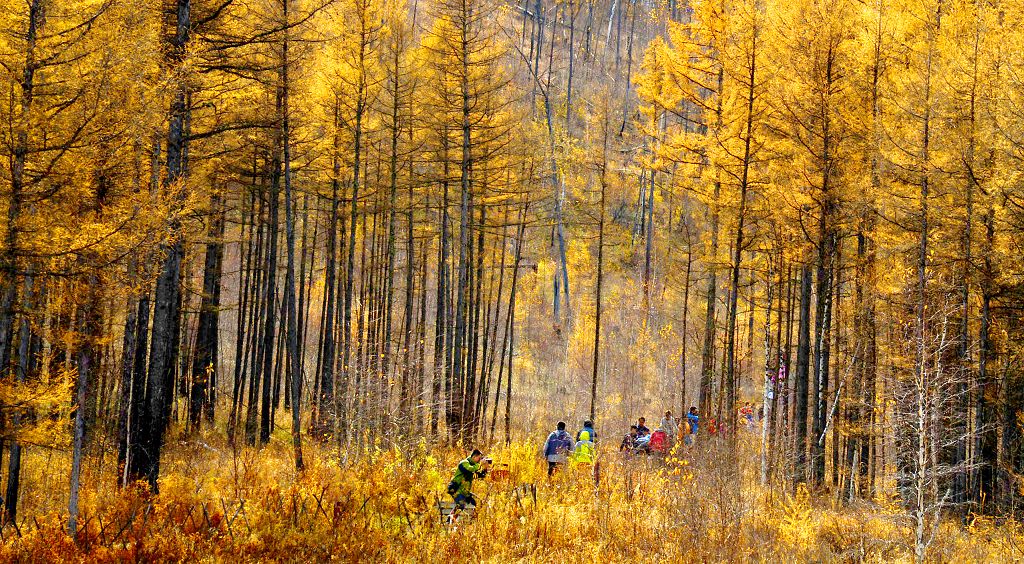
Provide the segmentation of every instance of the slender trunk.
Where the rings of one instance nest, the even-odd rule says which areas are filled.
[[[328,225],[326,256],[326,267],[324,287],[325,299],[324,325],[322,329],[322,338],[319,383],[319,395],[317,399],[317,411],[318,419],[315,425],[319,433],[326,433],[333,430],[335,425],[333,405],[335,400],[335,377],[334,370],[336,362],[335,335],[335,308],[337,268],[337,248],[339,209],[339,199],[338,195],[341,171],[340,138],[340,100],[336,98],[334,108],[334,132],[333,141],[330,215]]]
[[[652,283],[652,260],[654,237],[653,214],[656,171],[653,167],[650,171],[650,181],[648,191],[646,195],[647,199],[644,208],[645,218],[644,222],[645,228],[645,242],[643,284],[643,308],[644,316],[649,319],[652,313],[651,308],[650,298]]]
[[[349,226],[344,294],[344,308],[342,330],[342,373],[341,390],[337,392],[340,403],[340,424],[339,441],[348,439],[348,427],[349,405],[347,396],[349,383],[352,378],[351,358],[352,354],[352,320],[355,253],[360,191],[360,180],[362,148],[363,121],[366,104],[366,87],[365,64],[368,46],[365,41],[361,41],[358,62],[360,68],[355,101],[355,110],[353,134],[353,144],[352,191],[349,214]],[[361,21],[362,31],[361,38],[365,39],[369,22]]]
[[[155,290],[151,345],[146,386],[146,409],[140,422],[141,437],[134,455],[130,457],[129,477],[147,477],[152,491],[157,491],[161,451],[168,422],[168,412],[173,391],[174,365],[178,355],[181,297],[181,267],[184,254],[184,247],[180,237],[174,237],[170,242],[160,245],[164,257]],[[166,157],[167,175],[164,182],[164,188],[178,190],[185,177],[185,160],[188,149],[187,126],[188,122],[187,87],[185,80],[181,77],[175,85],[170,109]],[[176,31],[172,44],[171,59],[179,65],[185,56],[191,28],[191,0],[176,0]],[[178,232],[182,226],[176,219],[171,226],[171,232]]]
[[[528,198],[524,205],[516,245],[516,251],[513,270],[513,276],[510,293],[508,312],[509,319],[508,328],[508,355],[505,406],[505,444],[511,444],[511,416],[513,368],[513,362],[515,342],[514,338],[516,297],[519,267],[521,262],[522,250],[525,239],[526,218],[529,205]]]
[[[281,358],[281,354],[275,354],[275,349],[280,348],[281,340],[275,340],[278,321],[277,261],[278,256],[280,187],[281,183],[281,139],[279,133],[274,140],[273,154],[271,160],[271,179],[269,199],[269,209],[268,246],[266,264],[267,281],[265,291],[266,314],[264,320],[262,353],[263,357],[260,364],[261,380],[261,401],[259,435],[259,444],[264,445],[269,442],[273,421],[272,411],[276,411],[276,396],[272,392],[277,390],[277,369]],[[277,91],[277,115],[280,116],[282,99],[281,92]]]
[[[469,282],[470,224],[471,215],[472,133],[470,117],[470,87],[468,42],[470,38],[469,18],[463,18],[460,32],[461,96],[461,150],[460,173],[460,218],[458,264],[455,315],[455,333],[452,348],[454,356],[453,367],[453,378],[460,384],[455,387],[459,392],[452,400],[459,409],[456,417],[457,429],[449,429],[450,433],[456,432],[460,438],[465,434],[465,423],[464,386],[466,378],[464,360],[467,298]]]
[[[443,159],[442,192],[439,217],[441,224],[438,245],[438,268],[436,288],[434,362],[431,435],[437,437],[440,415],[439,411],[443,404],[446,423],[451,426],[451,387],[447,385],[446,392],[442,390],[442,385],[451,382],[451,374],[448,359],[451,342],[449,338],[450,323],[448,298],[450,294],[448,269],[449,255],[449,183],[448,132],[446,127],[441,133],[442,159]]]
[[[292,441],[295,468],[300,471],[304,468],[301,440],[301,405],[303,376],[302,371],[302,360],[299,340],[298,313],[296,306],[295,244],[295,216],[292,189],[290,103],[289,60],[289,34],[286,29],[283,40],[281,77],[282,81],[282,142],[283,146],[287,259],[285,299],[287,303],[287,323],[288,357],[290,361],[291,387]],[[283,11],[286,27],[289,20],[289,0],[283,0]]]
[[[985,231],[985,237],[983,245],[982,276],[980,281],[981,299],[978,342],[979,352],[977,380],[978,391],[975,395],[975,425],[974,450],[980,467],[976,472],[971,489],[973,501],[980,503],[998,493],[995,484],[997,472],[995,467],[997,448],[997,438],[994,424],[997,406],[993,397],[996,386],[990,374],[990,368],[996,356],[991,337],[992,323],[992,303],[995,291],[995,275],[991,253],[994,249],[995,236],[994,221],[994,209],[990,204],[982,218]]]
[[[636,16],[638,9],[631,0],[627,5],[627,9],[631,12],[629,35],[627,43],[627,70],[625,82],[626,87],[623,99],[623,109],[622,124],[619,132],[620,136],[623,135],[628,119],[631,98],[630,94],[632,77],[631,73],[632,67],[632,55],[635,31]],[[616,65],[619,65],[617,60]]]
[[[413,183],[410,178],[407,188],[406,233],[406,256],[404,309],[403,368],[401,379],[400,413],[405,416],[405,425],[401,431],[405,434],[411,436],[415,431],[416,426],[413,406],[418,403],[415,397],[415,391],[418,387],[414,381],[413,354],[416,345],[414,322],[414,303],[415,297],[414,288],[415,256],[414,225],[414,202]],[[413,169],[410,156],[408,174],[412,174]],[[424,283],[421,291],[426,293],[426,287]]]
[[[195,350],[191,372],[192,380],[189,415],[189,424],[192,431],[197,431],[204,413],[209,412],[208,420],[212,419],[212,413],[214,402],[213,392],[215,388],[219,339],[218,334],[222,261],[223,255],[224,210],[220,194],[215,187],[210,199],[211,224],[208,234],[209,240],[206,245],[203,281],[203,292],[201,301]]]
[[[760,483],[764,486],[768,486],[769,470],[769,445],[772,414],[771,410],[774,396],[774,379],[772,371],[772,352],[771,324],[773,293],[775,288],[773,266],[770,262],[766,280],[765,334],[764,341],[765,354],[762,404],[760,464]]]
[[[575,22],[577,11],[574,6],[573,0],[569,0],[568,10],[570,22],[569,37],[568,71],[566,93],[566,127],[567,135],[571,136],[572,122],[572,93],[574,65],[574,43]]]
[[[970,90],[968,108],[968,144],[963,158],[966,171],[965,194],[965,216],[962,240],[963,265],[961,273],[960,290],[961,305],[959,335],[959,375],[957,380],[958,410],[965,415],[970,412],[970,380],[972,362],[970,328],[972,259],[972,241],[974,189],[978,181],[975,176],[976,122],[976,103],[979,74],[979,56],[982,31],[982,12],[983,2],[976,2],[976,22],[973,46]],[[953,462],[955,473],[952,503],[963,504],[967,499],[969,480],[968,450],[970,429],[969,418],[965,416],[957,419],[954,431],[956,446]]]
[[[724,381],[726,410],[730,438],[735,438],[735,425],[737,398],[736,349],[736,328],[739,292],[739,276],[745,240],[746,205],[751,182],[750,177],[753,155],[752,141],[754,117],[754,106],[756,90],[757,57],[759,29],[755,27],[751,41],[750,65],[748,69],[747,84],[745,131],[743,135],[744,145],[741,167],[739,203],[736,234],[733,246],[733,254],[731,268],[730,293],[728,302],[725,377]]]
[[[94,346],[94,340],[100,337],[101,322],[99,318],[98,307],[99,298],[96,294],[100,282],[94,275],[85,283],[90,287],[85,291],[89,297],[80,313],[80,334],[82,341],[78,354],[78,363],[76,393],[76,405],[72,443],[73,448],[69,502],[68,532],[73,538],[77,534],[78,506],[85,438],[87,431],[85,407],[90,391],[90,372],[94,370],[93,361],[97,355]]]
[[[686,269],[684,281],[684,288],[680,351],[680,412],[684,417],[689,412],[687,404],[687,348],[689,328],[688,322],[689,312],[689,302],[691,287],[693,256],[693,250],[689,233],[689,224],[684,222],[687,232],[687,254]]]
[[[28,269],[24,277],[22,294],[22,317],[19,337],[18,352],[18,362],[15,372],[15,381],[19,384],[24,384],[28,376],[31,354],[30,347],[32,336],[29,314],[33,305],[34,278],[31,269]],[[17,506],[20,490],[20,474],[23,445],[16,439],[11,445],[8,463],[8,480],[4,498],[5,508],[5,522],[16,523],[17,513]],[[11,418],[12,427],[16,430],[21,426],[21,415],[16,409]],[[85,405],[80,397],[78,406]],[[84,414],[84,408],[77,411]]]
[[[391,57],[392,73],[390,78],[392,93],[390,123],[390,146],[388,167],[389,177],[389,204],[386,211],[388,219],[386,253],[386,274],[384,284],[384,304],[381,347],[382,379],[389,382],[392,369],[392,331],[395,288],[394,288],[397,239],[396,238],[398,207],[398,141],[400,133],[399,114],[401,99],[401,77],[400,46],[396,45],[392,49]],[[400,383],[397,421],[400,429],[407,427],[410,418],[409,399],[409,382],[404,368],[400,375]]]
[[[488,437],[493,441],[494,439],[503,377],[506,370],[505,358],[506,351],[510,360],[512,355],[512,342],[514,299],[517,285],[521,254],[520,247],[525,227],[528,202],[526,202],[521,210],[515,240],[516,252],[512,267],[513,272],[502,342],[500,350],[499,369],[498,381],[496,386],[494,404]],[[511,360],[509,364],[508,383],[505,385],[510,386],[511,376]],[[506,441],[509,435],[506,431]]]
[[[602,160],[600,174],[600,182],[601,186],[598,216],[598,231],[595,300],[595,322],[591,381],[590,408],[590,421],[596,421],[597,392],[600,354],[600,342],[603,304],[602,299],[604,276],[604,257],[606,214],[608,131],[603,135]],[[604,127],[608,128],[607,119]]]
[[[267,302],[266,286],[269,282],[270,274],[263,266],[269,244],[270,237],[264,217],[264,209],[269,204],[266,186],[266,177],[261,175],[259,188],[260,205],[256,218],[258,224],[256,239],[256,264],[261,266],[257,270],[253,286],[255,306],[251,326],[253,330],[249,348],[252,356],[246,358],[251,371],[247,399],[245,429],[245,441],[251,445],[255,444],[258,431],[258,418],[259,396],[262,386],[264,349],[266,348],[266,340],[262,337],[266,327],[264,322],[267,312],[273,305]],[[259,293],[258,300],[254,294]]]
[[[42,0],[32,0],[29,5],[28,26],[25,35],[25,63],[20,82],[20,122],[14,134],[13,157],[11,161],[11,183],[3,254],[0,258],[0,300],[0,372],[5,372],[10,365],[14,323],[16,313],[14,309],[17,293],[18,276],[17,261],[20,230],[17,225],[21,212],[26,164],[29,150],[29,132],[35,85],[35,72],[39,65],[36,59],[37,37],[45,22],[45,12]]]
[[[698,402],[699,412],[706,417],[710,412],[714,379],[717,292],[717,264],[719,248],[719,200],[721,196],[721,180],[715,179],[713,199],[710,205],[711,240],[706,267],[708,274],[706,293],[706,310],[701,363],[701,376]],[[718,99],[716,106],[716,128],[722,128],[722,98],[721,94],[724,80],[724,72],[720,67],[717,75]]]
[[[793,480],[795,484],[806,481],[808,414],[808,398],[810,370],[810,328],[812,277],[812,267],[808,264],[801,266],[801,281],[797,354],[795,377],[795,400],[793,421],[794,431],[795,464]]]

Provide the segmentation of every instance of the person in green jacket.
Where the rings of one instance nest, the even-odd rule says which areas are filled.
[[[454,476],[448,486],[448,492],[452,497],[457,508],[464,509],[467,505],[475,507],[477,503],[471,491],[473,479],[477,477],[484,478],[490,467],[490,460],[485,458],[479,450],[474,449],[468,458],[461,461],[455,470]]]

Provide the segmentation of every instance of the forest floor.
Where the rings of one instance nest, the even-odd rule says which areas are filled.
[[[117,489],[111,453],[91,459],[85,471],[79,534],[73,539],[66,534],[68,460],[62,451],[29,448],[25,461],[18,527],[5,526],[0,544],[0,562],[216,561],[314,561],[335,560],[485,562],[530,561],[590,562],[623,561],[653,562],[691,560],[706,562],[786,561],[914,561],[915,554],[913,521],[893,502],[840,504],[828,495],[811,495],[801,487],[795,495],[759,486],[756,439],[745,436],[736,462],[713,440],[661,459],[641,457],[627,460],[604,446],[596,482],[590,467],[569,468],[549,480],[535,444],[515,443],[492,450],[494,462],[510,464],[507,477],[478,480],[473,489],[481,503],[474,520],[447,527],[441,525],[436,505],[462,452],[452,449],[417,447],[407,450],[371,448],[359,459],[341,460],[337,448],[305,444],[307,468],[301,475],[295,472],[288,437],[282,431],[263,449],[233,449],[216,433],[167,445],[158,496],[150,496],[144,487]],[[928,561],[1007,561],[1024,559],[1024,531],[1018,523],[976,518],[967,526],[952,518],[941,522],[925,555]]]

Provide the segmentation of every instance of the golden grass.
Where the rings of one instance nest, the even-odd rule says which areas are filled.
[[[508,479],[478,481],[473,489],[482,503],[474,520],[449,528],[440,525],[435,506],[462,452],[419,445],[407,450],[374,448],[361,457],[341,461],[336,446],[306,444],[308,468],[299,476],[294,470],[285,435],[278,436],[264,449],[231,450],[220,436],[208,435],[198,440],[169,444],[159,496],[149,496],[143,487],[117,490],[109,454],[90,461],[83,495],[82,530],[75,540],[65,535],[67,459],[63,454],[37,449],[27,451],[18,532],[7,526],[0,549],[0,561],[33,562],[187,561],[192,562],[320,561],[327,560],[467,562],[639,562],[698,561],[703,562],[912,561],[912,532],[898,508],[866,504],[843,506],[800,490],[792,496],[757,485],[753,440],[741,447],[741,456],[733,463],[721,447],[708,442],[664,459],[621,459],[616,452],[602,452],[598,485],[589,467],[569,468],[549,481],[535,444],[516,443],[493,450],[494,460],[511,464]],[[944,523],[928,554],[933,560],[1008,561],[1024,557],[1024,533],[1017,524],[977,520],[969,528],[952,521]],[[536,484],[536,503],[530,493],[514,493],[520,484]]]

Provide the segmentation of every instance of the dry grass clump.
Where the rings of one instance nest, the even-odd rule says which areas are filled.
[[[799,488],[791,495],[757,485],[752,446],[744,445],[735,457],[713,442],[678,450],[664,460],[645,458],[622,459],[616,452],[602,452],[597,481],[591,467],[569,467],[550,481],[534,444],[516,443],[493,450],[494,460],[511,464],[507,479],[479,481],[474,488],[482,503],[475,519],[448,529],[440,524],[435,506],[462,452],[418,445],[405,449],[369,448],[366,455],[345,459],[333,445],[308,448],[308,469],[299,476],[293,471],[286,437],[278,437],[266,448],[233,450],[215,435],[170,447],[159,496],[152,496],[142,487],[116,490],[112,464],[99,458],[90,467],[79,535],[73,539],[64,534],[63,491],[58,485],[67,461],[51,452],[36,451],[26,460],[27,482],[18,528],[4,528],[0,561],[35,562],[189,561],[193,562],[363,560],[404,561],[628,561],[655,562],[686,559],[710,562],[751,561],[891,562],[913,560],[912,533],[897,508],[868,504],[842,507]],[[979,519],[968,527],[952,521],[944,523],[928,555],[936,560],[1006,561],[1023,556],[1024,533],[1018,524]]]

